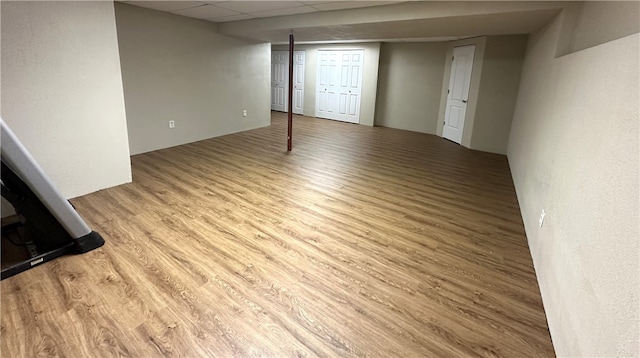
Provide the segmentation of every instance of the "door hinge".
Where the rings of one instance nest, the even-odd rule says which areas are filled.
[[[449,88],[447,91],[447,94],[451,93],[450,92]]]
[[[452,56],[452,61],[454,61],[455,56]]]

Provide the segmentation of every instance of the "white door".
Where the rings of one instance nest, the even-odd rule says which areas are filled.
[[[272,51],[271,70],[271,109],[273,110],[286,112],[288,110],[287,105],[288,70],[288,51]]]
[[[289,51],[272,51],[272,72],[271,89],[272,93],[271,98],[271,109],[284,112],[288,111],[288,79],[289,71],[288,62]],[[299,114],[303,114],[304,86],[304,69],[305,51],[294,51],[293,100],[293,113]]]
[[[337,84],[337,75],[339,63],[339,55],[338,51],[318,51],[318,64],[316,82],[317,82],[316,105],[316,117],[327,118],[333,118],[337,101],[336,102]]]
[[[362,71],[364,59],[364,50],[318,50],[318,61],[316,107],[316,117],[332,119],[355,123],[359,123],[362,86]]]
[[[460,144],[462,139],[468,99],[475,49],[475,45],[469,45],[454,48],[453,55],[445,116],[445,121],[443,131],[443,137]]]
[[[364,50],[357,50],[355,51],[346,51],[341,54],[340,76],[338,94],[338,102],[337,115],[339,120],[355,123],[359,123],[359,119],[362,77],[362,70]]]
[[[304,91],[305,60],[305,51],[294,51],[294,58],[293,62],[294,66],[293,79],[293,113],[303,115]]]

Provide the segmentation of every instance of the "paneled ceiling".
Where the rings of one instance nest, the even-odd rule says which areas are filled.
[[[293,31],[297,43],[347,42],[366,41],[446,41],[484,35],[526,34],[536,31],[556,16],[567,3],[552,1],[331,1],[243,1],[137,1],[117,0],[128,4],[167,12],[217,23],[217,31],[222,34],[250,41],[260,42],[283,43],[287,41],[289,33]]]
[[[196,18],[218,23],[259,18],[301,14],[328,11],[349,9],[369,7],[400,3],[404,1],[133,1],[119,0],[122,2],[133,5],[172,13],[188,17]]]

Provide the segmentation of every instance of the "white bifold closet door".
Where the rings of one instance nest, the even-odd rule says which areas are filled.
[[[318,57],[316,89],[316,117],[355,123],[359,123],[362,86],[362,81],[364,54],[364,50],[318,50]]]
[[[294,66],[293,93],[293,106],[292,113],[303,115],[304,89],[305,63],[305,51],[294,51],[294,58],[293,62]]]
[[[277,111],[288,112],[288,103],[289,55],[288,51],[272,51],[271,68],[271,109]],[[292,113],[303,115],[304,88],[305,58],[305,51],[294,51],[293,102]]]
[[[288,69],[288,51],[272,51],[271,68],[271,109],[273,110],[285,112],[287,111]]]

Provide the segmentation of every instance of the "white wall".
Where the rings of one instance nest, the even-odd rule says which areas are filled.
[[[425,42],[423,43],[383,43],[381,47],[375,125],[432,134],[436,133],[437,124],[447,46],[445,42]]]
[[[1,89],[2,117],[48,174],[65,197],[74,197],[131,181],[131,174],[123,93],[113,3],[109,2],[3,2],[1,4]]]
[[[270,125],[270,44],[252,44],[218,34],[214,23],[119,3],[116,3],[116,16],[131,152],[136,154]],[[168,127],[168,120],[174,120],[176,125],[173,130]],[[242,109],[248,110],[248,117],[242,117]]]
[[[560,17],[549,26],[530,36],[509,142],[508,156],[555,349],[558,356],[639,356],[639,226],[639,99],[639,34],[631,35],[555,59],[556,44],[563,28]],[[547,212],[542,229],[537,225],[541,209]],[[600,26],[619,26],[624,17]],[[621,5],[611,2],[611,9]],[[602,16],[611,19],[610,13]],[[590,29],[591,34],[599,29]]]
[[[353,43],[351,44],[295,45],[295,51],[305,50],[305,69],[304,100],[303,115],[308,116],[315,117],[316,99],[317,55],[317,50],[344,49],[364,49],[364,56],[360,123],[364,125],[373,126],[374,121],[377,91],[379,58],[380,54],[380,43]],[[279,51],[288,51],[288,45],[274,45],[272,49]]]

